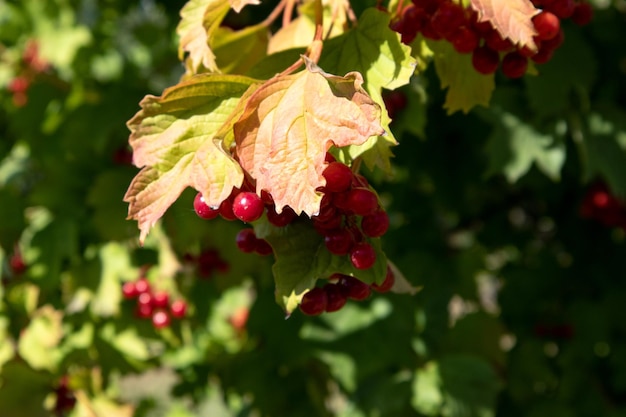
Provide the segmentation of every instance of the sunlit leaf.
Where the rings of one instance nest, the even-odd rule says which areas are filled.
[[[536,50],[537,48],[533,38],[537,33],[532,22],[532,17],[540,11],[535,8],[530,0],[471,0],[471,7],[478,12],[479,17],[479,21],[486,21],[490,22],[503,38],[509,38],[513,43],[522,47],[526,46],[532,50]]]

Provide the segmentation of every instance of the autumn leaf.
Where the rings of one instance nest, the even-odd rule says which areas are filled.
[[[295,75],[279,75],[265,82],[249,99],[242,117],[234,126],[234,131],[240,165],[256,180],[257,193],[264,189],[272,195],[278,211],[288,205],[298,213],[303,212],[310,216],[318,213],[321,196],[316,190],[326,184],[322,175],[325,165],[325,152],[333,145],[340,147],[363,143],[371,136],[384,133],[380,123],[380,108],[369,96],[362,87],[363,79],[360,73],[352,72],[343,77],[328,74],[307,60],[307,69]]]
[[[525,46],[533,50],[538,50],[533,38],[537,33],[532,22],[532,17],[540,11],[535,8],[530,0],[471,0],[471,7],[478,12],[479,17],[479,21],[488,21],[500,33],[503,38],[507,38],[521,47]]]
[[[243,174],[239,165],[231,156],[228,150],[232,139],[232,125],[243,110],[239,106],[240,99],[250,87],[255,85],[255,79],[232,75],[202,74],[165,90],[161,97],[147,96],[140,103],[142,108],[127,124],[131,132],[129,141],[133,149],[134,164],[142,169],[132,181],[123,200],[129,203],[128,218],[137,220],[141,231],[140,241],[143,242],[149,230],[179,196],[186,187],[191,186],[202,193],[207,204],[217,206],[229,195],[233,188],[241,185]]]
[[[227,0],[189,0],[181,10],[181,20],[176,29],[176,33],[180,37],[179,44],[179,59],[183,59],[185,53],[189,53],[187,65],[188,69],[192,74],[198,73],[202,67],[210,71],[217,71],[217,67],[214,54],[209,45],[209,40],[212,34],[219,26],[221,22],[229,10],[230,6]]]
[[[230,5],[233,10],[238,13],[247,5],[256,5],[260,4],[260,0],[229,0]]]

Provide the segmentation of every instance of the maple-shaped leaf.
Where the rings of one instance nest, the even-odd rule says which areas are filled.
[[[384,132],[380,122],[380,108],[370,97],[362,87],[363,79],[360,73],[352,72],[343,77],[327,74],[307,59],[307,69],[297,74],[276,76],[259,87],[247,102],[245,111],[234,127],[239,163],[256,181],[257,193],[264,189],[271,194],[278,212],[288,205],[298,213],[305,213],[310,216],[318,212],[322,194],[315,190],[326,184],[321,172],[326,168],[325,153],[333,145],[340,147],[362,144],[370,137]]]
[[[183,58],[185,53],[189,53],[187,66],[189,71],[193,74],[199,73],[202,66],[210,71],[217,71],[217,66],[215,60],[215,56],[209,45],[209,40],[213,32],[217,29],[229,10],[230,6],[227,0],[189,0],[181,10],[181,20],[176,28],[176,32],[179,37],[179,59]]]
[[[369,8],[363,12],[356,26],[345,34],[325,42],[322,56],[319,64],[331,73],[345,73],[349,71],[357,71],[363,74],[365,90],[369,93],[373,100],[383,108],[382,89],[395,89],[408,83],[415,70],[416,61],[411,55],[411,48],[401,43],[399,34],[389,28],[390,15],[374,8]],[[390,170],[390,164],[389,160],[391,153],[388,147],[398,144],[388,126],[391,121],[386,111],[382,111],[382,125],[386,132],[384,136],[371,138],[361,146],[350,146],[348,150],[352,159],[362,155],[368,167],[378,166],[386,171]]]
[[[450,114],[460,110],[466,113],[477,105],[488,106],[495,86],[494,75],[483,75],[474,70],[471,60],[471,54],[459,54],[448,41],[428,41],[428,45],[434,54],[435,69],[440,80],[442,89],[448,88],[444,106]]]
[[[256,5],[260,4],[260,0],[229,0],[230,5],[233,10],[238,13],[247,5]]]
[[[531,0],[471,0],[471,5],[474,10],[478,12],[478,20],[490,22],[503,38],[507,38],[521,47],[525,46],[536,51],[537,47],[533,38],[537,33],[532,22],[532,17],[539,13],[539,10],[535,8]]]
[[[140,103],[142,108],[127,124],[131,132],[129,141],[133,149],[134,164],[142,169],[132,181],[123,200],[129,203],[128,217],[138,221],[141,232],[139,241],[143,242],[149,230],[179,196],[186,187],[191,186],[202,193],[207,204],[217,206],[229,195],[233,188],[241,185],[243,178],[241,168],[228,151],[232,137],[232,125],[241,111],[238,106],[240,99],[256,81],[242,76],[214,74],[201,74],[166,90],[161,97],[147,96]]]

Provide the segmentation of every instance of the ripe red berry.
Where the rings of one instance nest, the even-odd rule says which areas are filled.
[[[558,33],[560,29],[560,22],[559,18],[552,13],[547,11],[543,11],[533,17],[532,21],[535,28],[537,32],[537,37],[541,40],[548,40],[554,38]]]
[[[9,260],[9,265],[11,272],[15,275],[19,275],[23,274],[26,270],[27,266],[20,252],[16,250],[11,256]]]
[[[135,314],[140,318],[148,318],[152,316],[153,310],[154,310],[152,305],[150,304],[137,304]]]
[[[181,300],[176,300],[171,303],[170,308],[171,315],[176,318],[182,318],[186,315],[187,305],[185,301]]]
[[[337,193],[346,191],[350,186],[352,182],[353,174],[350,168],[346,165],[340,162],[331,162],[325,169],[322,175],[326,180],[325,188],[329,192]]]
[[[232,206],[233,212],[236,217],[245,222],[252,222],[259,219],[262,215],[264,211],[264,204],[260,196],[252,192],[241,192],[234,198]]]
[[[450,41],[457,52],[465,54],[466,53],[471,53],[479,44],[479,37],[475,31],[470,28],[466,26],[461,26],[455,30],[455,31],[451,36]]]
[[[580,1],[576,5],[573,13],[571,19],[576,25],[580,26],[584,26],[590,23],[593,17],[593,7],[589,3]]]
[[[343,228],[332,230],[327,232],[324,239],[325,245],[329,252],[335,255],[339,255],[339,256],[348,254],[354,243],[354,238],[352,234],[349,229]]]
[[[390,267],[388,265],[387,272],[387,273],[384,280],[380,285],[373,283],[371,286],[371,288],[380,293],[384,293],[389,291],[393,286],[395,282],[395,277]]]
[[[125,282],[122,287],[122,293],[124,298],[127,299],[131,299],[135,298],[139,295],[139,291],[137,290],[136,283],[131,281],[127,282]]]
[[[345,203],[345,209],[359,216],[365,216],[374,213],[379,207],[377,195],[368,188],[360,187],[352,189],[347,193]]]
[[[233,200],[232,196],[222,202],[219,207],[219,215],[224,219],[228,221],[232,221],[237,219],[233,211]]]
[[[253,228],[246,228],[239,231],[236,237],[236,244],[239,249],[240,250],[245,253],[251,253],[255,251],[257,244],[257,238]]]
[[[486,75],[494,73],[497,69],[499,64],[499,54],[495,51],[486,46],[482,46],[477,48],[473,51],[472,58],[472,63],[475,70],[480,73]]]
[[[485,39],[485,43],[487,47],[495,51],[500,52],[504,52],[512,50],[514,47],[513,43],[507,38],[503,38],[497,30],[494,29],[486,35]]]
[[[206,204],[203,197],[201,193],[197,193],[196,197],[195,195],[193,206],[194,206],[194,210],[199,217],[208,220],[216,218],[220,213],[219,207],[215,208],[212,208]]]
[[[549,11],[561,19],[566,19],[572,16],[574,12],[575,8],[575,0],[546,0],[544,3],[544,9]]]
[[[340,310],[347,302],[347,297],[346,293],[342,287],[338,284],[327,283],[329,284],[324,285],[323,289],[326,293],[327,297],[327,303],[325,311],[328,312],[332,312]]]
[[[503,74],[509,78],[519,78],[523,76],[526,72],[528,64],[528,59],[517,52],[511,52],[504,56],[502,63],[502,70]]]
[[[363,270],[371,268],[375,264],[376,260],[376,253],[373,247],[369,243],[365,242],[360,242],[353,246],[350,252],[350,259],[352,264],[355,268]]]
[[[144,279],[143,277],[138,280],[135,283],[136,290],[138,294],[141,294],[150,292],[151,287],[149,282],[145,277]]]
[[[326,291],[319,287],[316,287],[305,293],[299,306],[299,308],[304,314],[313,316],[314,315],[318,315],[325,311],[327,306],[328,299]]]
[[[361,224],[361,229],[363,233],[367,236],[372,237],[379,237],[384,235],[387,231],[389,227],[389,218],[386,212],[381,209],[372,214],[363,217]]]
[[[272,254],[273,250],[270,244],[264,239],[257,239],[255,246],[255,252],[260,255],[263,256],[268,256]]]
[[[338,285],[340,285],[344,293],[349,298],[354,300],[359,301],[366,299],[371,293],[370,286],[364,283],[356,278],[346,275],[342,275]]]
[[[13,78],[9,84],[7,88],[10,92],[14,94],[24,93],[29,89],[30,82],[27,77],[22,76],[18,76]]]
[[[277,227],[285,227],[298,217],[294,210],[287,206],[283,208],[280,214],[277,213],[274,205],[272,205],[267,208],[266,213],[268,221],[273,225]]]
[[[170,324],[170,317],[166,310],[155,310],[152,316],[152,322],[153,326],[157,329],[161,329],[169,326]]]
[[[153,294],[152,303],[155,308],[166,308],[169,304],[169,294],[165,291],[158,291]]]
[[[432,17],[431,20],[432,28],[442,37],[448,39],[456,29],[465,23],[465,15],[462,6],[452,2],[441,2],[438,9]]]

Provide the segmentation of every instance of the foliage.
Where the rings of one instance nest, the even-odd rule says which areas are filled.
[[[624,67],[624,11],[620,3],[596,2],[592,24],[580,27],[563,19],[565,41],[547,63],[530,64],[523,78],[509,79],[499,72],[486,75],[475,72],[471,56],[458,53],[449,41],[429,39],[422,32],[409,41],[397,28],[409,1],[267,1],[48,0],[0,1],[0,408],[2,417],[73,416],[343,416],[620,416],[626,414],[626,327],[621,319],[626,290],[623,277],[626,235],[626,145]],[[382,236],[360,236],[376,253],[373,267],[360,270],[348,256],[331,253],[319,228],[329,184],[324,172],[332,158],[352,168],[350,189],[367,190],[389,217],[389,230]],[[241,253],[236,244],[243,223],[219,218],[204,221],[193,212],[197,192],[211,210],[223,205],[241,188],[263,196],[266,213],[250,222],[257,240],[266,241],[272,253]],[[538,12],[529,0],[462,2],[519,48],[536,48],[532,19]],[[383,283],[390,269],[396,280],[391,292],[373,293],[363,301],[350,300],[336,312],[307,317],[297,307],[312,288],[335,284],[337,273],[358,278],[369,290]],[[366,215],[334,197],[353,233],[363,233]],[[269,218],[294,209],[294,221],[278,228]],[[278,15],[295,5],[291,18]]]

